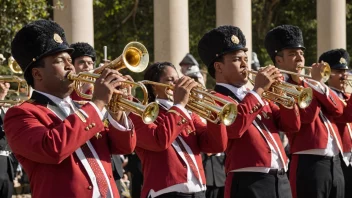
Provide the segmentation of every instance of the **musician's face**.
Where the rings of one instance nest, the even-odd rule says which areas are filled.
[[[163,71],[163,73],[160,77],[159,82],[162,83],[172,85],[174,85],[174,82],[179,79],[179,76],[177,72],[174,68],[170,66],[166,66]],[[170,95],[174,94],[173,93],[171,90],[167,89],[164,88],[166,87],[157,86],[153,86],[154,88],[154,94],[157,95],[157,98],[164,99],[169,99]]]
[[[347,84],[343,82],[346,80],[347,80],[348,70],[337,70],[333,69],[332,68],[330,77],[328,81],[328,85],[342,91],[345,91],[346,87],[347,89]]]
[[[75,58],[74,62],[74,66],[76,71],[76,73],[82,72],[86,72],[92,70],[94,67],[94,62],[91,57],[87,56],[80,56],[82,57]]]
[[[301,73],[301,70],[303,70],[296,67],[305,66],[305,62],[304,53],[302,49],[285,49],[278,53],[278,54],[276,57],[276,66],[280,69],[282,69],[288,71]]]
[[[247,55],[243,50],[241,50],[233,52],[223,55],[223,61],[221,62],[215,62],[214,65],[216,72],[216,79],[217,83],[223,83],[230,84],[237,87],[241,87],[247,83],[248,79],[244,71],[249,69],[248,68],[248,59]]]
[[[65,77],[68,71],[75,71],[74,67],[72,64],[72,60],[70,56],[67,52],[63,52],[49,56],[43,58],[44,63],[44,67],[34,68],[32,70],[32,74],[35,81],[35,85],[37,90],[62,98],[70,95],[73,89],[73,82],[65,79]]]

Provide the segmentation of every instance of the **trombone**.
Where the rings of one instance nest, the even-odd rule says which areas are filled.
[[[325,66],[323,70],[322,72],[321,70],[321,73],[322,79],[324,83],[328,81],[330,77],[331,73],[331,69],[329,64],[325,62],[323,62],[324,66]],[[278,70],[282,73],[290,74],[291,75],[295,75],[300,77],[309,78],[307,79],[311,79],[313,78],[309,75],[300,74],[295,72],[288,71],[280,69]],[[313,68],[311,67],[305,66],[302,66],[298,67],[298,68],[310,70]]]
[[[84,83],[94,84],[97,78],[99,78],[102,72],[106,68],[120,70],[126,68],[134,72],[142,72],[148,65],[149,59],[149,55],[147,49],[141,43],[135,42],[131,42],[125,46],[122,54],[117,58],[111,62],[90,72],[81,72],[77,74],[70,72],[66,75],[66,79],[74,82],[74,88],[78,95],[83,98],[87,99],[91,99],[93,95],[89,94],[83,93],[81,88]],[[142,83],[128,81],[124,81],[122,85],[126,85],[134,87],[139,87],[142,89],[144,97],[142,102],[134,102],[127,99],[121,94],[117,93],[113,94],[112,98],[107,107],[111,113],[115,113],[120,109],[129,111],[134,113],[140,116],[145,124],[149,124],[155,121],[157,117],[159,112],[159,108],[158,104],[154,102],[148,104],[148,94],[147,89]]]
[[[213,123],[217,124],[222,123],[226,126],[231,125],[234,121],[237,115],[237,106],[233,103],[227,101],[219,97],[213,95],[212,92],[200,86],[192,89],[191,91],[188,103],[185,108],[197,114],[207,120]],[[140,83],[144,84],[148,84],[158,86],[165,87],[165,91],[174,89],[175,86],[162,83],[146,80],[140,81]],[[167,93],[168,97],[171,95]],[[216,104],[220,103],[221,105]]]
[[[271,86],[268,91],[264,91],[262,95],[263,98],[267,99],[280,104],[284,106],[284,107],[291,108],[297,103],[298,106],[302,109],[303,109],[309,106],[311,102],[313,97],[313,93],[311,88],[305,88],[301,86],[291,84],[286,82],[276,81]],[[259,72],[250,70],[245,70],[245,72],[247,76],[248,77],[250,73],[254,75],[258,75],[256,74]],[[252,84],[254,84],[253,80],[249,78],[248,78]]]

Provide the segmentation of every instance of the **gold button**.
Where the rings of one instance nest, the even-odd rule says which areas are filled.
[[[92,127],[95,127],[97,125],[95,123],[91,123]]]
[[[182,124],[180,120],[177,124],[178,125],[180,126]]]
[[[183,124],[187,122],[186,119],[183,118],[182,121]]]
[[[85,130],[88,131],[90,129],[87,125],[87,127],[85,127]]]
[[[92,186],[89,186],[88,189],[91,190],[92,188]]]
[[[251,110],[248,112],[251,114],[254,112]]]
[[[91,124],[89,124],[88,127],[91,128],[94,126]]]
[[[187,129],[187,133],[189,134],[193,132],[189,129]]]

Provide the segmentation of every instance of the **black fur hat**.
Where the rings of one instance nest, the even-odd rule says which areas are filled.
[[[295,49],[293,48],[305,49],[304,44],[302,33],[302,32],[299,27],[290,25],[282,25],[275,28],[274,28],[267,33],[265,39],[265,47],[269,55],[274,63],[275,63],[275,57],[279,51],[283,50],[284,49]]]
[[[208,68],[209,74],[215,79],[215,72],[213,66],[214,61],[219,57],[223,55],[234,51],[241,50],[247,51],[246,44],[246,40],[244,35],[238,27],[226,25],[227,26],[220,26],[206,33],[201,39],[198,44],[198,52],[201,59]]]
[[[343,70],[347,70],[350,69],[348,65],[350,60],[349,53],[344,49],[334,49],[323,53],[319,58],[319,62],[323,61],[328,63],[330,65],[331,69]]]
[[[26,25],[20,30],[16,34],[11,44],[11,51],[12,55],[19,65],[24,73],[29,70],[32,64],[44,57],[50,55],[60,52],[67,51],[68,53],[72,53],[73,49],[68,47],[69,46],[66,40],[64,31],[56,22],[49,20],[37,20]]]
[[[83,56],[87,56],[91,57],[94,62],[96,59],[96,53],[92,46],[90,44],[82,42],[78,42],[78,43],[71,44],[69,47],[74,49],[74,51],[71,55],[72,61],[74,63],[75,58]]]

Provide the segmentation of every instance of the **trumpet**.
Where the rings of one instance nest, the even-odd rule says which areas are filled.
[[[330,77],[331,73],[331,69],[329,64],[325,62],[323,62],[324,66],[325,66],[323,70],[322,72],[321,70],[321,73],[322,79],[324,83],[328,81]],[[283,73],[289,74],[291,75],[295,75],[300,77],[309,78],[307,79],[311,79],[313,78],[309,75],[300,74],[295,72],[286,71],[286,70],[279,69],[280,72]],[[298,68],[310,70],[313,68],[311,67],[305,66],[302,66],[298,67]]]
[[[90,72],[81,72],[77,74],[74,74],[70,72],[66,75],[66,79],[74,82],[74,88],[78,95],[83,98],[87,99],[91,99],[93,95],[84,93],[81,89],[84,83],[94,84],[97,78],[99,78],[102,72],[106,68],[108,68],[116,70],[120,70],[126,68],[134,72],[142,72],[148,65],[149,59],[149,55],[147,49],[141,43],[137,42],[131,42],[125,46],[122,54],[117,58],[111,62]],[[142,89],[144,97],[142,102],[134,102],[127,99],[116,90],[116,92],[107,106],[110,112],[115,113],[119,110],[126,110],[134,113],[140,116],[145,124],[149,124],[155,121],[158,115],[159,111],[159,107],[157,103],[148,103],[148,95],[147,88],[143,84],[129,81],[124,81],[123,84],[128,85],[134,87],[139,87]]]
[[[200,86],[192,89],[191,91],[188,103],[185,108],[197,114],[207,120],[213,123],[217,124],[222,123],[227,126],[231,125],[234,121],[237,115],[237,106],[233,103],[227,101],[219,97],[215,96],[208,90]],[[162,83],[146,80],[145,80],[139,82],[146,85],[147,84],[158,86],[165,87],[165,91],[174,89],[175,86]],[[216,104],[220,103],[221,105]]]
[[[94,83],[96,78],[100,78],[95,75],[90,74],[101,74],[105,68],[113,69],[118,71],[126,68],[132,72],[136,72],[138,73],[144,71],[148,65],[149,61],[149,55],[147,50],[145,46],[138,42],[130,42],[125,46],[123,51],[121,55],[117,58],[110,62],[89,72],[80,72],[80,81],[75,81],[75,90],[80,97],[88,99],[91,98],[91,95],[87,95],[82,89],[85,82],[84,82],[83,78],[86,78],[90,84],[92,82]],[[92,89],[94,90],[94,86]]]
[[[18,64],[14,59],[12,56],[8,59],[8,66],[13,73],[18,74],[23,74],[23,72],[21,68]]]
[[[9,107],[23,102],[29,99],[31,93],[31,89],[30,88],[24,79],[17,76],[0,76],[0,82],[7,83],[14,83],[16,84],[15,89],[9,89],[6,96],[7,99],[1,100],[0,99],[0,103],[3,106]]]
[[[134,102],[127,99],[121,94],[116,90],[107,106],[110,112],[115,113],[119,110],[126,110],[136,114],[140,116],[145,124],[149,124],[155,121],[158,115],[159,111],[159,107],[157,103],[153,102],[148,104],[148,95],[147,88],[142,84],[137,82],[127,81],[123,81],[123,85],[130,85],[134,87],[139,87],[142,89],[144,97],[142,102]],[[66,75],[66,79],[73,81],[75,84],[83,82],[86,83],[94,84],[96,79],[100,77],[100,74],[96,74],[87,72],[83,72],[76,74],[70,72]],[[83,94],[83,98],[87,99],[91,99],[92,95]]]
[[[268,91],[265,91],[262,95],[263,98],[267,99],[280,104],[284,106],[284,107],[291,108],[296,104],[302,109],[303,109],[309,106],[311,102],[313,97],[313,93],[311,88],[304,88],[304,87],[291,84],[290,83],[277,81],[272,84]],[[249,70],[245,70],[247,76],[247,78],[249,74],[257,75],[258,72],[256,71]],[[253,80],[249,78],[248,78],[252,84],[254,84]]]

